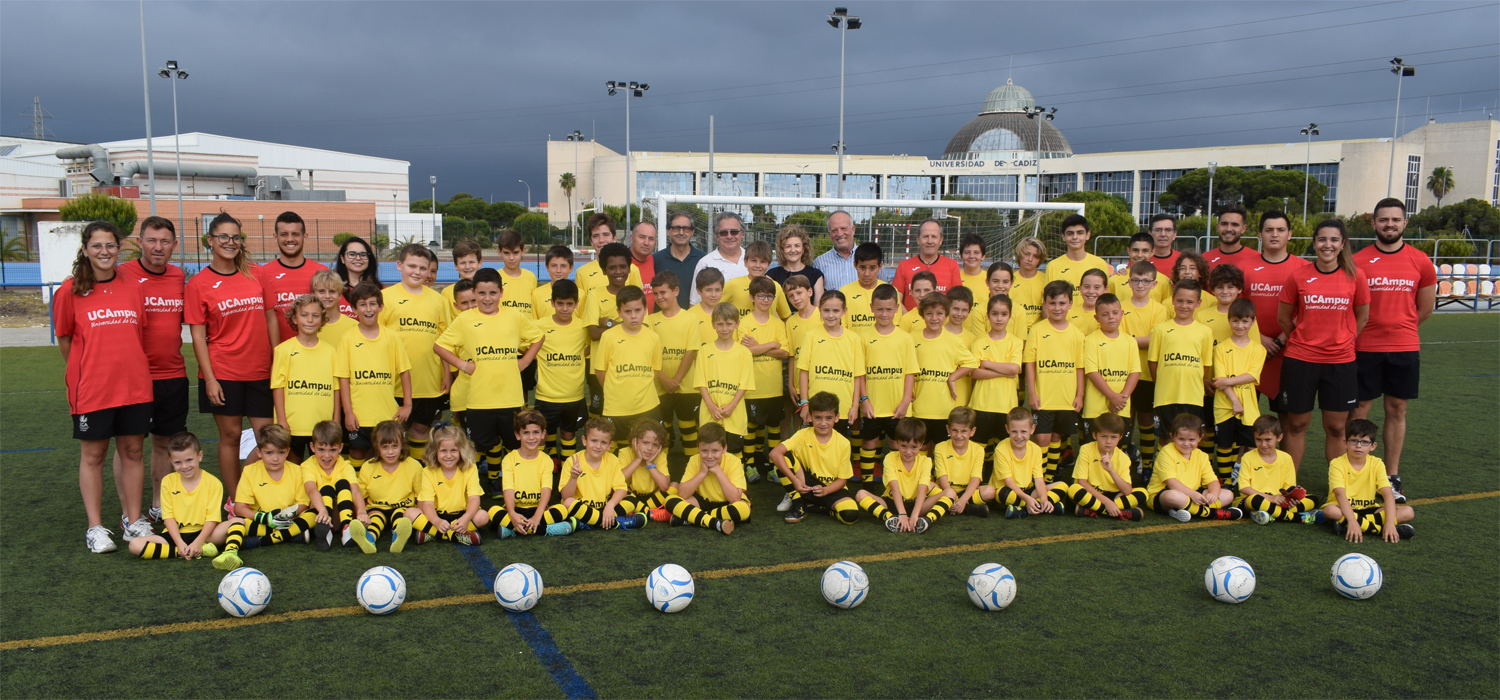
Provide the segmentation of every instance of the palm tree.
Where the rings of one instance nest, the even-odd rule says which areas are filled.
[[[1440,208],[1442,198],[1456,187],[1455,180],[1452,169],[1440,165],[1433,170],[1427,181],[1426,186],[1437,198],[1437,204]]]
[[[573,173],[569,172],[565,172],[560,176],[559,185],[564,191],[568,201],[570,221],[573,219],[573,207],[572,194],[576,186],[576,179]]]

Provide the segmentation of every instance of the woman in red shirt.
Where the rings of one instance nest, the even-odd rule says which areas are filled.
[[[73,266],[73,275],[62,284],[55,297],[53,313],[58,346],[66,362],[66,383],[70,410],[74,424],[74,438],[81,441],[80,488],[89,523],[85,541],[93,553],[113,552],[117,547],[101,521],[104,464],[112,438],[122,462],[121,485],[125,500],[121,505],[131,525],[124,531],[126,541],[151,534],[149,525],[140,517],[144,471],[142,455],[144,436],[152,426],[153,387],[144,345],[146,314],[137,281],[118,276],[115,269],[123,236],[108,222],[92,222],[83,229],[81,247]]]
[[[1370,296],[1364,272],[1354,267],[1345,224],[1334,218],[1316,224],[1312,244],[1317,256],[1313,265],[1288,278],[1279,303],[1278,321],[1288,338],[1281,370],[1280,401],[1287,414],[1284,445],[1296,465],[1300,465],[1315,398],[1320,411],[1326,437],[1324,454],[1329,461],[1345,453],[1344,431],[1349,412],[1357,406],[1358,391],[1355,340],[1368,318]]]
[[[208,239],[213,260],[188,282],[185,292],[184,320],[190,327],[200,376],[198,398],[200,413],[213,414],[219,433],[218,451],[219,475],[226,493],[232,501],[239,477],[239,450],[243,419],[247,417],[254,431],[273,421],[273,401],[269,384],[273,352],[270,339],[263,288],[254,275],[254,267],[244,249],[244,238],[238,221],[223,211],[210,222]]]
[[[343,295],[345,300],[340,303],[340,313],[351,318],[356,318],[354,307],[347,302],[348,293],[361,282],[370,282],[379,287],[384,287],[379,279],[378,259],[373,248],[362,238],[355,236],[345,240],[339,251],[334,269],[345,284]]]

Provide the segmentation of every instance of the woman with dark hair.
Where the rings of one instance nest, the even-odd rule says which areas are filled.
[[[340,248],[334,270],[345,283],[343,298],[340,304],[340,313],[355,319],[355,310],[347,301],[348,293],[361,282],[369,282],[383,288],[378,276],[378,258],[372,246],[362,238],[355,236],[346,240]]]
[[[88,224],[82,231],[82,244],[74,263],[72,276],[62,284],[54,298],[54,319],[58,346],[66,362],[66,384],[75,437],[81,444],[79,482],[89,524],[85,541],[93,554],[116,550],[110,531],[102,525],[103,470],[112,438],[122,462],[121,486],[125,501],[121,505],[129,522],[123,535],[127,541],[152,534],[149,523],[141,515],[144,468],[142,458],[144,436],[152,426],[153,385],[144,346],[146,318],[140,287],[135,279],[118,276],[115,268],[123,237],[113,224],[101,221]]]
[[[767,271],[767,275],[784,287],[786,280],[793,274],[805,275],[813,286],[813,303],[817,302],[824,290],[823,272],[810,265],[813,249],[812,239],[802,226],[791,224],[782,227],[776,239],[776,252],[779,265]]]
[[[273,351],[271,347],[264,290],[254,274],[255,267],[248,258],[239,221],[222,212],[210,222],[208,242],[212,252],[212,261],[188,282],[185,294],[184,320],[190,325],[194,352],[199,368],[198,404],[200,413],[212,414],[219,432],[217,449],[220,477],[226,494],[233,500],[240,472],[239,449],[243,420],[248,417],[254,431],[273,421],[273,403],[270,384]]]
[[[1330,461],[1346,452],[1345,433],[1349,412],[1358,406],[1358,381],[1355,344],[1368,319],[1370,296],[1365,273],[1354,265],[1347,232],[1339,219],[1325,219],[1315,226],[1312,244],[1316,257],[1311,268],[1289,279],[1279,302],[1278,323],[1288,337],[1282,363],[1279,401],[1286,412],[1284,446],[1296,466],[1300,465],[1315,398],[1320,409],[1325,433],[1325,458]]]

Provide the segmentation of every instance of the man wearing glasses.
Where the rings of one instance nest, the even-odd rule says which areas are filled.
[[[656,246],[658,232],[655,224],[648,221],[641,221],[633,228],[629,243],[632,265],[639,274],[643,283],[642,288],[645,294],[648,314],[654,312],[654,298],[652,294],[651,280],[655,277],[655,259],[653,254]]]
[[[718,245],[717,249],[706,254],[696,265],[690,280],[695,281],[699,271],[708,268],[716,268],[722,272],[726,282],[739,277],[747,277],[749,273],[745,264],[742,244],[744,237],[745,227],[739,215],[732,212],[722,211],[715,218],[713,228]],[[690,300],[693,305],[701,301],[694,282],[685,282],[683,286],[693,286]]]
[[[654,252],[654,271],[672,271],[681,282],[678,295],[680,307],[687,308],[693,304],[694,275],[698,263],[705,255],[704,251],[694,248],[691,244],[694,228],[692,219],[688,214],[677,213],[669,215],[667,234],[670,247]]]
[[[837,289],[857,280],[857,276],[852,257],[855,246],[854,239],[854,227],[851,216],[847,211],[840,210],[832,213],[827,220],[828,234],[834,247],[816,258],[813,265],[825,275],[824,289],[830,290]]]
[[[1167,214],[1158,214],[1152,217],[1149,228],[1150,233],[1154,241],[1154,249],[1151,261],[1158,271],[1170,278],[1175,264],[1181,253],[1173,248],[1177,235],[1173,218]]]

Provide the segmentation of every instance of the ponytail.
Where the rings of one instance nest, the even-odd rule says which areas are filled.
[[[221,209],[219,214],[212,219],[209,225],[210,237],[222,225],[234,225],[241,236],[241,243],[239,251],[234,260],[235,267],[242,274],[253,279],[252,269],[245,240],[243,236],[243,228],[240,221]]]
[[[72,267],[72,293],[81,296],[91,292],[96,282],[92,262],[86,254],[90,239],[96,231],[108,231],[112,236],[117,244],[121,242],[122,238],[116,226],[108,221],[95,221],[89,223],[83,228],[81,238],[81,245]]]

